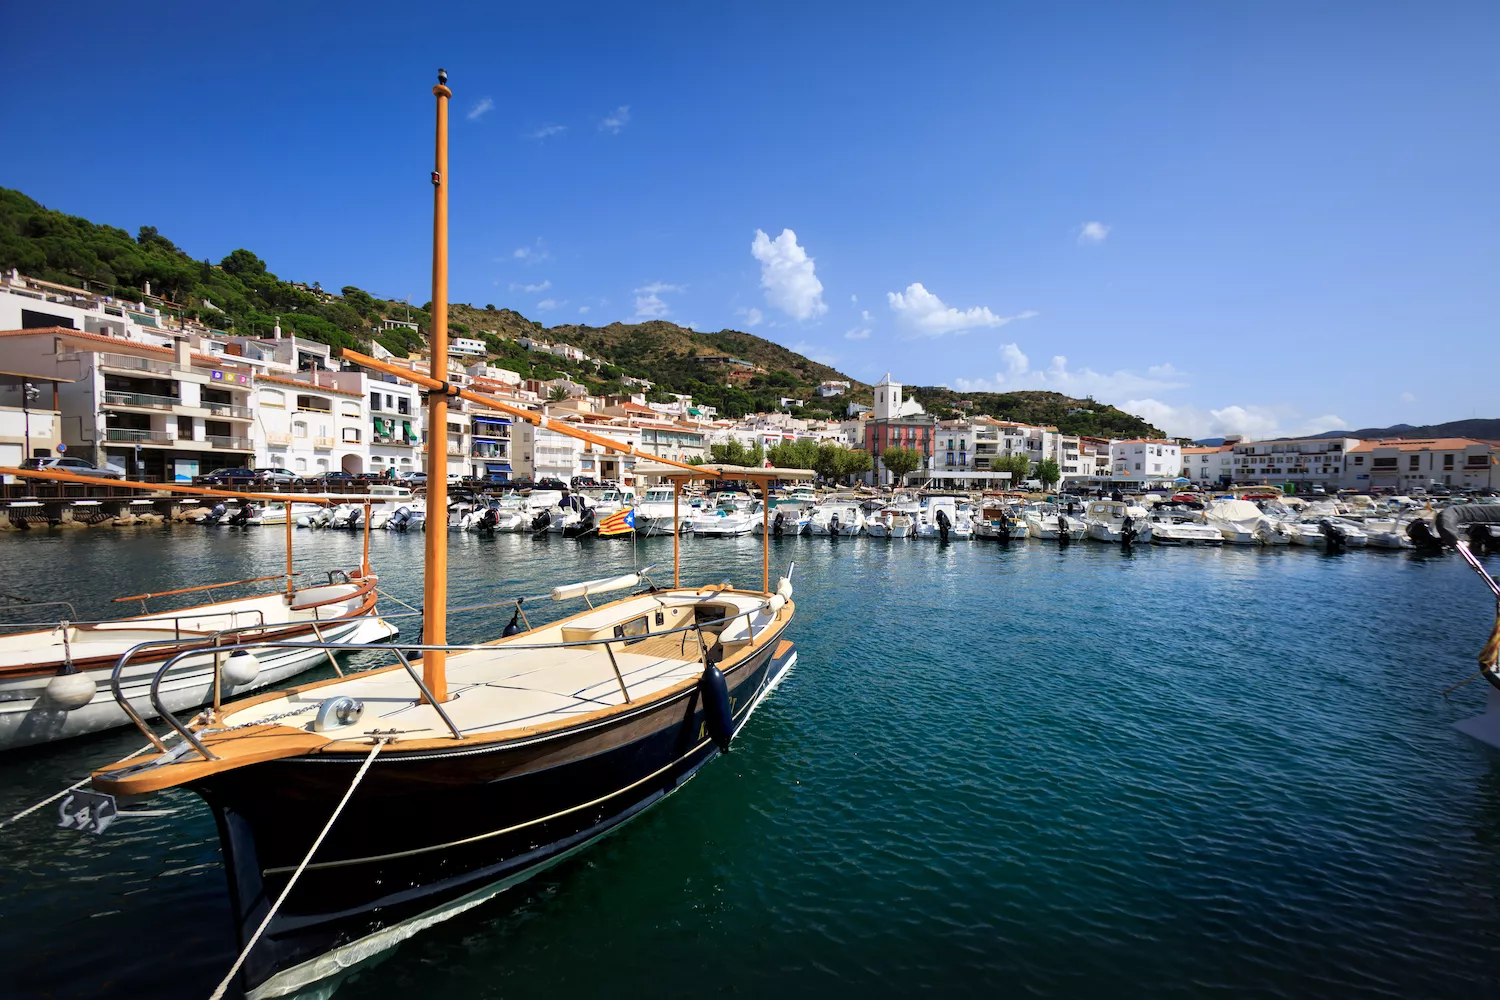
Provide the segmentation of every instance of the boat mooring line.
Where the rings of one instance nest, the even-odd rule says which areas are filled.
[[[92,780],[92,773],[83,779],[21,811],[6,820],[0,822],[0,830],[13,824],[24,817],[77,790]],[[153,744],[148,744],[121,759],[122,762],[136,757],[150,750],[157,749]]]
[[[304,858],[239,955],[224,978],[212,994],[210,1000],[221,1000],[230,983],[239,972],[246,958],[294,887],[296,883],[347,804],[381,749],[385,744],[385,738],[376,736],[376,741],[340,802],[321,831]]]

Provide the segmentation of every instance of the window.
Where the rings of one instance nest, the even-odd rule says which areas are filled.
[[[358,403],[351,401],[343,401],[340,405],[341,416],[357,419],[361,417],[361,411]]]
[[[260,405],[267,407],[281,408],[285,408],[285,394],[279,390],[262,388],[260,391]]]
[[[1140,471],[1142,467],[1142,463],[1137,462],[1134,464],[1134,468],[1136,471]]]
[[[1372,468],[1394,470],[1397,465],[1397,457],[1389,457],[1387,458],[1374,458],[1372,461]]]
[[[356,428],[343,428],[343,441],[346,443],[359,443],[361,439],[360,430]]]
[[[308,437],[308,426],[306,421],[293,421],[293,436],[299,438],[304,438]]]
[[[1444,469],[1447,470],[1452,470],[1454,466],[1454,454],[1445,454],[1443,459]]]
[[[1355,456],[1353,462],[1354,465],[1358,466],[1362,466],[1364,463],[1364,456]]]
[[[305,471],[307,467],[306,459],[298,456],[295,460],[294,467],[296,471]]]
[[[377,392],[372,392],[370,395],[370,409],[373,411],[378,411],[382,409],[381,404],[381,394]]]
[[[1420,468],[1420,454],[1414,454],[1409,457],[1409,470],[1416,471]]]

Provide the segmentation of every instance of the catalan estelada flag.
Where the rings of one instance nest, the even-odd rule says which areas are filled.
[[[635,516],[633,508],[626,508],[609,516],[599,523],[597,530],[601,537],[626,534],[635,531]]]

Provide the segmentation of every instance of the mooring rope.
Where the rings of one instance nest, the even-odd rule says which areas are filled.
[[[340,802],[305,856],[291,876],[283,890],[236,959],[229,971],[212,994],[210,1000],[221,1000],[229,985],[240,970],[246,958],[286,899],[359,785],[388,737],[376,736],[376,741]]]
[[[7,827],[28,815],[52,803],[77,790],[92,780],[91,774],[81,780],[21,811],[0,823],[0,829]],[[156,748],[154,744],[149,744],[121,759],[129,760]]]

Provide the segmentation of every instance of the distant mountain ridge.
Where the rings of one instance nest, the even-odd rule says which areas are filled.
[[[1322,433],[1313,437],[1320,438],[1352,437],[1357,438],[1467,438],[1479,440],[1500,440],[1500,418],[1472,418],[1431,425],[1420,425],[1398,424],[1382,428],[1366,428],[1349,431],[1342,430]]]

